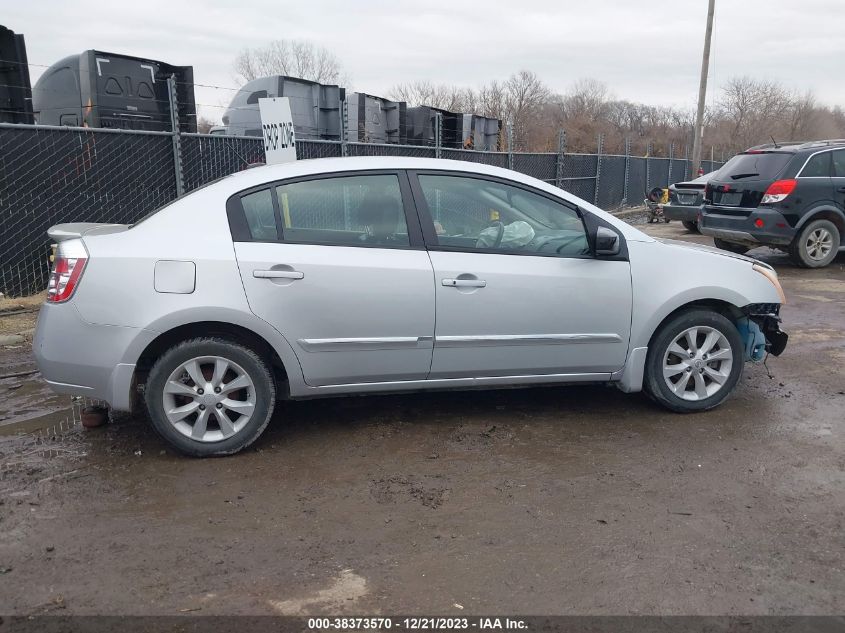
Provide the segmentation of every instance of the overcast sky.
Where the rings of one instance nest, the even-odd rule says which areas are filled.
[[[578,78],[593,77],[606,83],[614,96],[631,100],[694,108],[697,93],[707,0],[453,0],[449,2],[390,0],[242,0],[238,3],[191,0],[98,3],[51,0],[24,3],[1,0],[3,25],[25,35],[30,64],[48,65],[67,55],[94,49],[156,59],[178,65],[194,65],[195,82],[235,88],[231,62],[240,49],[281,38],[306,39],[331,49],[342,61],[353,89],[386,96],[393,84],[420,79],[474,87],[521,69],[532,69],[555,91],[564,92]],[[774,79],[800,91],[811,89],[822,103],[845,105],[845,4],[840,0],[716,0],[716,7],[708,103],[717,95],[719,86],[730,77],[743,74]],[[218,121],[233,92],[197,87],[196,96],[201,114]],[[31,66],[33,84],[44,68]]]

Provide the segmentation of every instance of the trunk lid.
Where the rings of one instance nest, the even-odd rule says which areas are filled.
[[[65,223],[55,225],[49,228],[47,232],[51,241],[55,243],[60,243],[68,240],[80,238],[87,235],[102,235],[118,233],[128,230],[129,225],[125,224],[91,223],[85,222],[79,222],[75,223]]]

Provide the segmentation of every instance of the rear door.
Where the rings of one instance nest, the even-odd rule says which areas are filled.
[[[830,204],[833,196],[831,154],[830,149],[813,154],[808,157],[797,175],[797,186],[791,197],[795,200],[795,204],[788,206],[784,203],[783,208],[784,215],[788,217],[791,215],[798,218],[801,212],[812,211],[815,206]]]
[[[577,209],[540,192],[506,181],[447,172],[418,172],[411,180],[434,271],[436,300],[435,348],[429,379],[447,378],[573,374],[607,374],[623,367],[627,355],[632,305],[630,266],[628,260],[599,260],[591,256],[585,227]]]
[[[232,197],[227,204],[240,272],[251,310],[284,335],[299,357],[306,383],[314,386],[368,382],[425,379],[430,367],[434,329],[434,296],[431,264],[422,243],[418,219],[406,213],[410,197],[405,174],[398,172],[362,172],[304,178],[260,187]]]

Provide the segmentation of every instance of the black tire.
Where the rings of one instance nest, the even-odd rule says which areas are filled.
[[[744,359],[743,343],[737,328],[730,320],[718,313],[705,309],[691,309],[678,314],[662,325],[653,337],[648,350],[645,369],[644,386],[645,390],[650,397],[665,408],[678,413],[688,413],[707,410],[718,406],[731,394],[742,374]],[[664,378],[663,365],[665,355],[670,345],[685,331],[693,327],[703,327],[712,328],[724,335],[730,347],[732,365],[727,378],[720,388],[711,396],[697,400],[687,400],[673,392]]]
[[[790,245],[789,250],[790,257],[797,266],[808,268],[818,268],[827,266],[836,258],[841,241],[840,232],[834,223],[825,219],[820,219],[809,222],[796,237]],[[831,248],[827,255],[818,259],[811,256],[808,244],[815,231],[827,232],[831,241]]]
[[[750,249],[750,247],[740,244],[725,241],[718,238],[714,238],[714,244],[717,248],[738,254],[743,254],[747,253]]]
[[[145,388],[145,399],[148,412],[154,428],[162,438],[182,453],[198,457],[230,455],[242,450],[254,442],[261,434],[269,423],[275,404],[275,383],[268,364],[251,349],[224,339],[215,337],[203,337],[185,341],[171,348],[161,355],[151,369]],[[254,408],[246,424],[233,435],[217,441],[199,441],[184,435],[169,420],[165,412],[164,393],[165,384],[172,372],[195,357],[219,357],[237,365],[247,374],[254,387]]]
[[[689,231],[693,233],[700,233],[697,221],[682,221],[683,226]]]
[[[664,223],[668,224],[671,221],[668,217],[667,219],[664,215],[663,221],[664,219]]]

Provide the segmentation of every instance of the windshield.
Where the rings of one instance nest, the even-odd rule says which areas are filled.
[[[761,152],[753,153],[739,154],[730,159],[715,175],[713,179],[722,182],[747,179],[762,180],[774,180],[786,166],[794,154],[783,152]]]

